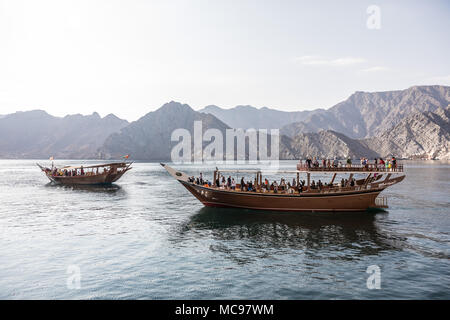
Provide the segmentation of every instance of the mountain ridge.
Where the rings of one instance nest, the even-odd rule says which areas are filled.
[[[287,112],[264,107],[259,109],[249,106],[239,106],[241,121],[245,121],[249,111],[253,124],[271,120],[272,128],[278,123],[303,117],[303,121],[291,123],[281,128],[280,151],[280,159],[291,159],[308,156],[345,157],[369,157],[394,155],[400,157],[421,157],[449,159],[449,135],[450,86],[415,86],[404,90],[370,93],[358,91],[345,100],[328,109],[319,109],[311,111]],[[110,113],[102,118],[96,111],[89,115],[74,114],[63,117],[55,117],[40,109],[0,116],[0,158],[46,158],[50,157],[76,159],[89,158],[116,159],[130,153],[134,159],[145,160],[170,160],[171,149],[177,142],[170,141],[173,130],[181,128],[185,129],[192,135],[194,121],[203,121],[203,133],[208,129],[217,129],[224,134],[231,126],[212,114],[193,110],[189,105],[171,101],[154,111],[149,112],[137,120],[130,123]],[[208,110],[222,110],[218,107],[211,105]],[[282,115],[281,119],[276,120],[277,115]],[[209,142],[202,142],[205,147]],[[376,132],[375,136],[369,132]]]

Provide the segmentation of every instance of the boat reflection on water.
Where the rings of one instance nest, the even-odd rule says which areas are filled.
[[[45,187],[63,189],[63,190],[78,191],[84,191],[96,193],[102,193],[113,194],[122,191],[122,187],[116,184],[104,185],[58,185],[51,182],[50,182],[45,185]]]
[[[292,249],[301,250],[307,254],[320,251],[321,255],[328,250],[329,259],[356,259],[360,256],[375,255],[387,250],[400,250],[405,239],[391,234],[383,233],[377,225],[377,219],[387,213],[341,213],[337,214],[329,213],[285,213],[265,211],[266,212],[247,210],[223,208],[212,208],[204,207],[181,227],[179,237],[186,239],[205,236],[206,232],[216,240],[224,240],[220,246],[212,246],[211,250],[222,251],[228,255],[236,257],[236,252],[231,253],[235,248],[226,243],[233,240],[244,241],[245,245],[240,247],[245,250],[247,254],[254,255],[258,250],[267,254],[267,249],[273,249],[273,255]],[[337,254],[351,249],[352,254]]]

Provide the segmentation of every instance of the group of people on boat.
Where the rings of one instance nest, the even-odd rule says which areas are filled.
[[[335,157],[334,159],[320,159],[317,157],[308,157],[304,160],[300,160],[299,166],[310,169],[313,168],[342,168],[344,167],[351,168],[354,166],[350,157],[347,158],[345,164],[344,164],[339,160]],[[397,169],[397,160],[394,156],[385,160],[381,158],[374,158],[373,162],[366,158],[360,158],[360,166],[367,169],[371,168],[380,169],[384,168],[387,170],[393,169]]]
[[[234,190],[250,192],[260,192],[264,193],[268,192],[279,193],[289,193],[287,194],[301,193],[309,189],[305,180],[299,180],[298,184],[295,178],[292,179],[292,183],[288,182],[282,177],[279,182],[275,180],[271,182],[266,178],[263,183],[259,186],[256,180],[247,181],[242,177],[239,184],[237,184],[235,179],[230,176],[226,177],[220,174],[219,174],[214,183],[213,183],[208,180],[203,178],[203,174],[201,172],[200,175],[196,178],[192,176],[188,178],[188,182],[205,187],[212,187],[225,190]],[[347,179],[342,178],[341,183],[337,184],[323,182],[319,179],[318,181],[312,180],[310,184],[310,189],[321,191],[325,189],[353,187],[357,184],[355,178]]]
[[[109,171],[105,168],[103,168],[103,172],[99,172],[99,167],[97,167],[95,171],[94,171],[93,167],[91,171],[85,171],[84,167],[82,165],[80,168],[68,169],[53,167],[52,169],[48,169],[44,170],[48,173],[52,173],[50,174],[54,177],[59,177],[57,176],[65,177],[86,176],[90,176],[102,174],[106,173]],[[110,171],[114,169],[112,168],[111,167]]]

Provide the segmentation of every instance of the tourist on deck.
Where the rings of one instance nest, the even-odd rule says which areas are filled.
[[[348,168],[349,166],[349,169],[352,165],[352,160],[348,157],[346,163]]]
[[[241,191],[245,191],[245,184],[244,177],[242,177],[240,183],[240,187]]]
[[[317,159],[315,157],[314,160],[315,158],[313,166],[316,168],[320,167],[319,166],[319,163]]]
[[[284,179],[282,178],[280,182],[280,189],[281,191],[285,191],[286,189],[286,184]]]
[[[293,194],[294,192],[294,190],[288,182],[288,186],[287,193],[289,194]]]
[[[235,190],[236,188],[236,183],[234,178],[232,178],[231,182],[231,186],[232,190]]]
[[[351,188],[352,187],[355,186],[355,179],[353,178],[350,183]]]
[[[231,189],[232,183],[231,176],[229,176],[227,180],[227,189]]]
[[[278,185],[276,181],[274,181],[273,184],[273,189],[274,193],[278,193]]]
[[[335,156],[333,163],[333,167],[337,168],[339,166],[339,162]]]
[[[204,183],[202,172],[200,172],[199,180],[200,184],[201,185],[205,184]]]
[[[306,160],[307,167],[310,168],[311,168],[312,162],[311,158],[308,157]]]
[[[262,193],[266,193],[267,192],[267,188],[266,184],[263,184],[261,187],[261,191]]]

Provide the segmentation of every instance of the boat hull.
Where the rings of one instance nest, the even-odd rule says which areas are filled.
[[[119,179],[126,171],[115,173],[105,174],[90,176],[57,176],[47,175],[50,181],[57,184],[68,185],[108,185],[113,183]]]
[[[319,194],[305,193],[292,195],[288,194],[280,194],[233,191],[204,187],[187,182],[179,180],[181,184],[206,206],[211,207],[221,207],[240,208],[258,210],[289,211],[294,212],[298,211],[313,212],[333,212],[356,211],[365,211],[370,208],[376,207],[375,200],[379,194],[384,189],[366,190],[358,192]]]

